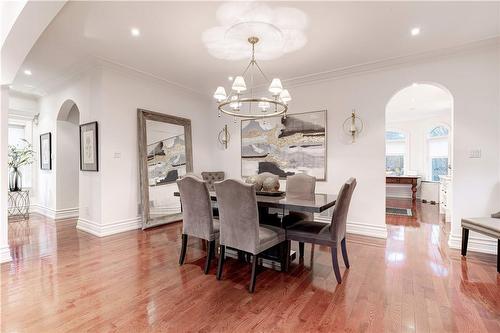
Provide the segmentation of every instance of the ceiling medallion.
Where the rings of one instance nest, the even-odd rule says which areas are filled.
[[[259,38],[254,36],[250,36],[247,41],[251,44],[252,52],[251,60],[241,75],[235,77],[232,85],[230,94],[226,96],[226,91],[224,87],[218,86],[213,96],[217,100],[218,106],[218,116],[220,117],[222,113],[232,116],[250,119],[262,118],[282,115],[286,118],[286,113],[288,109],[287,103],[292,99],[287,89],[283,89],[280,78],[274,78],[270,81],[260,67],[255,58],[255,44],[259,42]],[[256,72],[261,75],[269,85],[268,89],[270,97],[263,96],[259,97],[254,95],[255,86],[254,81]],[[245,78],[250,79],[250,88],[248,89],[246,83]]]

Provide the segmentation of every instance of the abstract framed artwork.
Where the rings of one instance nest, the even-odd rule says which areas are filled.
[[[80,171],[98,171],[98,122],[91,122],[84,124],[80,125]]]
[[[50,133],[45,133],[40,135],[40,168],[43,170],[51,170],[52,166],[51,159],[51,133],[49,132]]]
[[[326,180],[327,126],[327,110],[302,113],[290,114],[285,118],[279,116],[262,119],[241,120],[241,172],[243,178],[265,172],[270,172],[277,175],[281,178],[298,173],[306,173],[321,181]]]

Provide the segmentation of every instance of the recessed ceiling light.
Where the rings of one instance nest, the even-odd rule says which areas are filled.
[[[31,70],[27,69],[25,69],[24,72],[24,74],[29,76],[32,75],[32,74]]]
[[[140,36],[140,30],[137,28],[131,28],[131,30],[130,31],[132,36],[136,37]]]
[[[228,76],[228,81],[233,81],[233,76]]]
[[[415,27],[411,29],[411,34],[412,36],[416,36],[420,34],[420,29],[419,27]]]

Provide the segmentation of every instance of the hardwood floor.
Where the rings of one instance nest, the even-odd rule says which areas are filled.
[[[336,284],[328,248],[316,247],[314,253],[307,244],[304,263],[293,262],[288,274],[264,268],[258,276],[255,294],[248,294],[247,287],[250,276],[250,265],[227,259],[222,282],[215,279],[215,259],[208,276],[203,274],[205,250],[201,241],[190,239],[184,267],[178,265],[182,229],[179,223],[144,231],[132,231],[100,239],[75,229],[76,220],[55,221],[34,215],[30,221],[10,223],[9,235],[13,262],[1,265],[1,323],[3,332],[120,331],[218,331],[303,332],[307,331],[438,332],[500,332],[500,275],[496,273],[496,256],[471,253],[464,260],[456,250],[449,250],[446,245],[447,229],[440,221],[436,206],[418,204],[415,218],[388,217],[388,241],[348,235],[348,250],[351,267],[347,272],[341,261],[342,285]],[[391,205],[408,206],[408,201],[391,201]]]

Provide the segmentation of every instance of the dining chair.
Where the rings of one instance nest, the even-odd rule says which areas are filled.
[[[211,260],[215,255],[215,242],[219,235],[219,222],[213,218],[211,202],[208,190],[204,181],[192,175],[188,175],[177,181],[182,207],[183,225],[181,254],[180,252],[179,264],[183,265],[185,258],[188,240],[188,236],[200,238],[207,241],[207,254],[204,271],[206,275],[210,267]]]
[[[225,173],[222,171],[205,171],[207,172],[202,172],[201,175],[202,179],[206,182],[207,187],[209,191],[215,191],[215,187],[214,186],[215,182],[224,180],[225,178]],[[213,202],[211,203],[212,207],[212,211],[214,218],[218,218],[219,215],[217,202]]]
[[[357,183],[355,178],[349,178],[345,184],[341,188],[334,207],[332,219],[330,224],[312,221],[300,221],[286,228],[286,239],[296,241],[328,246],[331,248],[332,265],[338,283],[341,283],[341,277],[337,257],[338,248],[340,244],[344,262],[347,270],[350,266],[347,254],[346,241],[346,222],[351,199],[352,195]]]
[[[316,178],[306,174],[295,174],[286,178],[286,192],[286,198],[310,200],[314,199],[315,194]],[[283,223],[285,226],[289,226],[302,220],[311,221],[314,219],[314,213],[289,211],[287,215],[283,219]],[[304,258],[304,242],[299,242],[299,257]],[[288,242],[288,248],[291,246]]]
[[[217,198],[219,204],[220,224],[220,249],[217,273],[218,281],[222,278],[223,267],[225,258],[225,248],[228,247],[251,254],[252,269],[249,292],[253,293],[255,288],[258,259],[262,252],[280,243],[281,265],[283,271],[286,262],[284,249],[285,243],[285,230],[278,227],[267,225],[260,225],[256,194],[254,185],[250,184],[246,184],[240,181],[232,179],[228,179],[221,182],[216,182],[215,186]]]
[[[225,175],[224,171],[206,171],[201,173],[201,174],[202,179],[206,182],[209,191],[214,191],[215,189],[214,185],[216,181],[221,181],[225,179]]]

